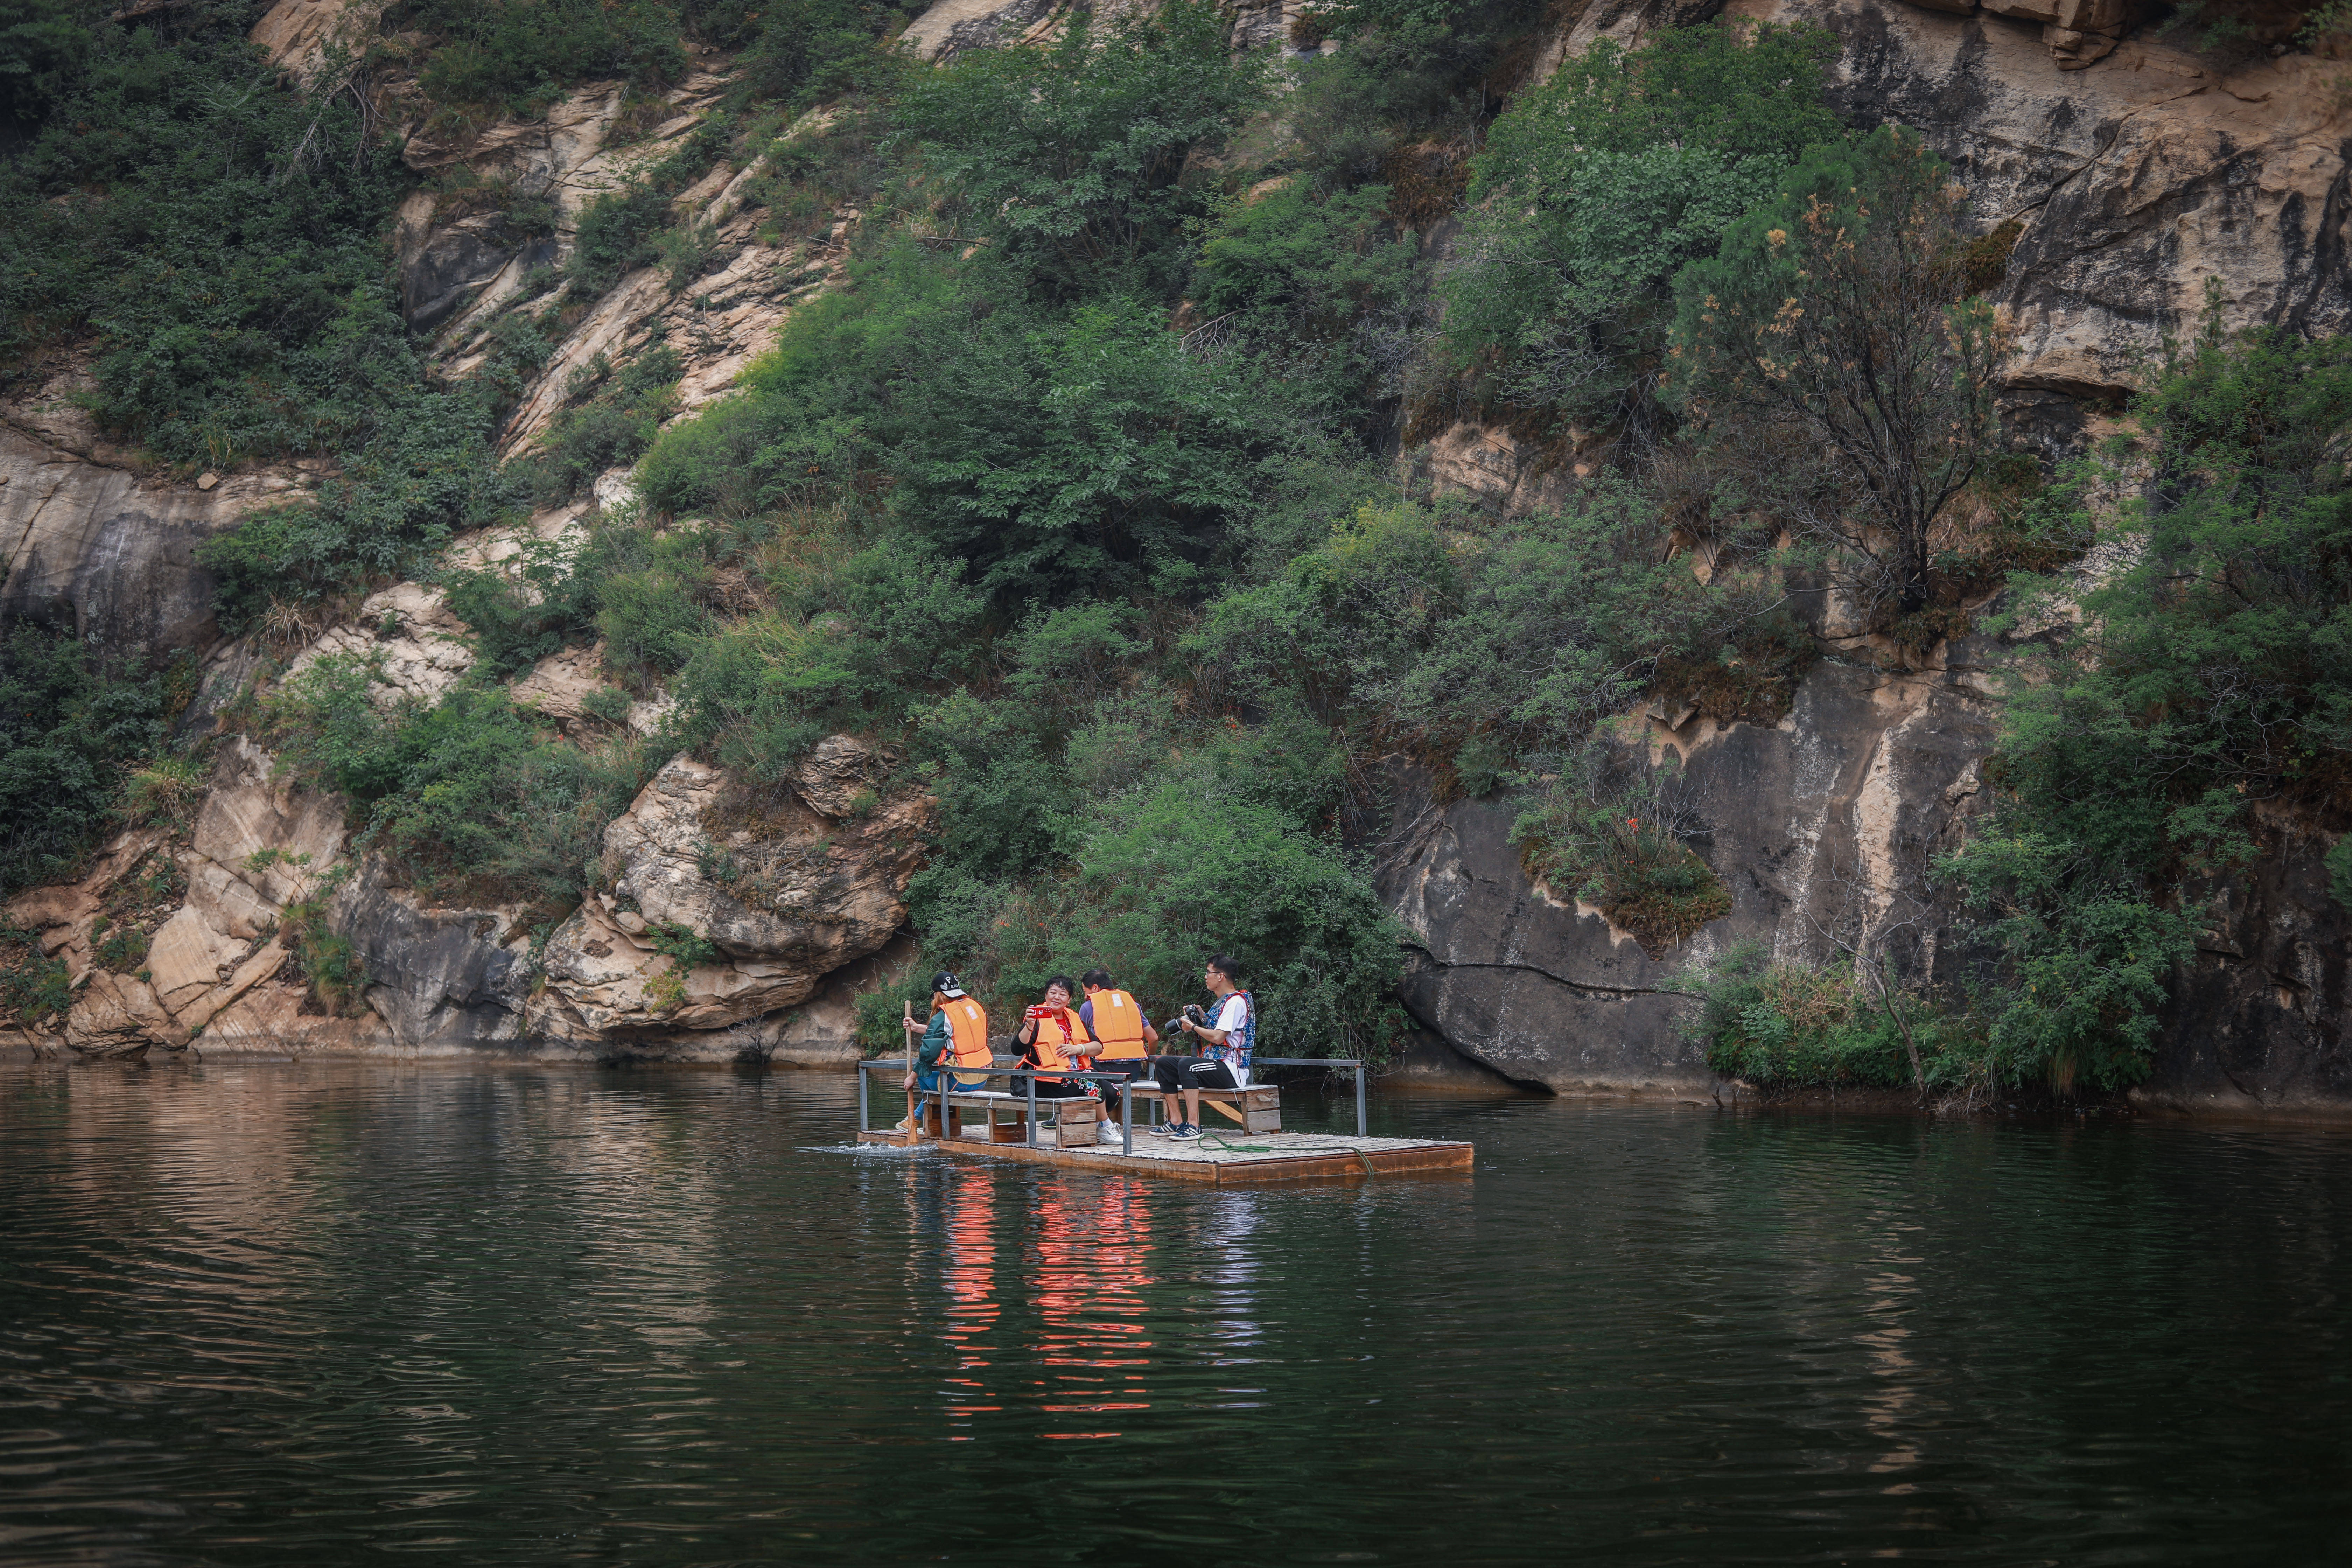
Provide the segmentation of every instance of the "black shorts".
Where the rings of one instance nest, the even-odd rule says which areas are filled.
[[[1241,1087],[1227,1063],[1202,1058],[1183,1057],[1156,1057],[1150,1063],[1156,1080],[1163,1092],[1175,1092],[1181,1089],[1237,1089]]]

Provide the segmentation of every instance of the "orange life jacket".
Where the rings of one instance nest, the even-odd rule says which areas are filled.
[[[943,1055],[943,1065],[966,1071],[992,1067],[993,1058],[989,1041],[987,1016],[982,1007],[968,997],[949,1000],[944,1009],[950,1024],[950,1038],[947,1051]]]
[[[1066,1029],[1062,1021],[1050,1016],[1038,1019],[1032,1053],[1041,1074],[1050,1073],[1051,1069],[1072,1067],[1071,1056],[1083,1054],[1093,1043],[1083,1019],[1074,1006],[1066,1011]],[[1041,1076],[1040,1081],[1061,1081],[1058,1078]]]
[[[1095,992],[1088,999],[1094,1009],[1094,1037],[1101,1047],[1097,1053],[1098,1059],[1135,1059],[1146,1056],[1144,1037],[1145,1020],[1135,999],[1125,991],[1107,988]]]

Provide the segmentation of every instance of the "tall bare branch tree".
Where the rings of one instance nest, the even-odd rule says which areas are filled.
[[[1979,473],[1999,441],[1995,378],[2009,350],[1984,300],[1964,296],[1968,270],[1963,195],[1914,134],[1889,126],[1858,140],[1817,149],[1784,182],[1780,195],[1727,229],[1717,258],[1688,266],[1677,279],[1678,314],[1669,357],[1668,386],[1717,451],[1738,505],[1765,509],[1831,547],[1867,608],[1915,613],[1930,604],[1935,585],[1930,533],[1940,514]]]

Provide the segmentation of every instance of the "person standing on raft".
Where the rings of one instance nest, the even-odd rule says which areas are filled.
[[[1108,971],[1097,967],[1081,977],[1087,998],[1078,1013],[1094,1041],[1089,1067],[1098,1071],[1122,1073],[1129,1081],[1150,1071],[1149,1046],[1158,1043],[1160,1036],[1131,994],[1111,986]],[[1123,1141],[1117,1124],[1120,1110],[1120,1089],[1111,1084],[1099,1084],[1108,1116],[1098,1131],[1098,1142],[1118,1144]]]
[[[1071,1007],[1077,986],[1065,975],[1049,979],[1043,1004],[1027,1009],[1022,1029],[1017,1036],[1023,1064],[1039,1070],[1034,1090],[1039,1099],[1085,1098],[1089,1092],[1085,1083],[1050,1076],[1055,1069],[1075,1068],[1078,1064],[1071,1058],[1092,1049],[1093,1042],[1081,1014]]]
[[[1243,1089],[1248,1085],[1257,1021],[1252,997],[1240,985],[1242,975],[1237,962],[1221,953],[1207,962],[1203,984],[1217,999],[1213,1022],[1189,1016],[1176,1020],[1176,1026],[1192,1035],[1202,1045],[1201,1057],[1161,1056],[1151,1058],[1152,1068],[1166,1104],[1181,1090],[1183,1098],[1183,1119],[1155,1132],[1180,1140],[1199,1138],[1200,1093],[1202,1089]]]
[[[992,1061],[985,1009],[967,995],[954,973],[942,971],[933,976],[929,1015],[927,1024],[908,1020],[903,1026],[910,1037],[920,1031],[922,1039],[917,1053],[917,1070],[908,1073],[904,1088],[928,1094],[938,1093],[941,1086],[940,1062],[945,1058],[950,1087],[960,1091],[985,1089]],[[919,1131],[912,1117],[900,1122],[897,1130],[912,1134]]]

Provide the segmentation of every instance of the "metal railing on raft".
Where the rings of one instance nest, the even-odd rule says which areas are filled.
[[[1025,1092],[1024,1143],[1034,1147],[1036,1140],[1036,1080],[1041,1077],[1067,1081],[1101,1081],[1122,1084],[1144,1081],[1127,1073],[1074,1069],[943,1068],[940,1070],[963,1077],[1007,1078],[1023,1080]],[[1366,1063],[1359,1058],[1255,1058],[1252,1068],[1300,1067],[1331,1069],[1352,1068],[1358,1138],[1368,1136]],[[860,1060],[859,1133],[870,1131],[870,1095],[866,1077],[869,1072],[894,1071],[903,1074],[908,1070],[904,1058],[883,1058]],[[1132,1155],[1132,1095],[1120,1094],[1122,1154]],[[943,1089],[917,1090],[910,1091],[927,1100],[939,1097],[942,1131],[949,1113]]]

